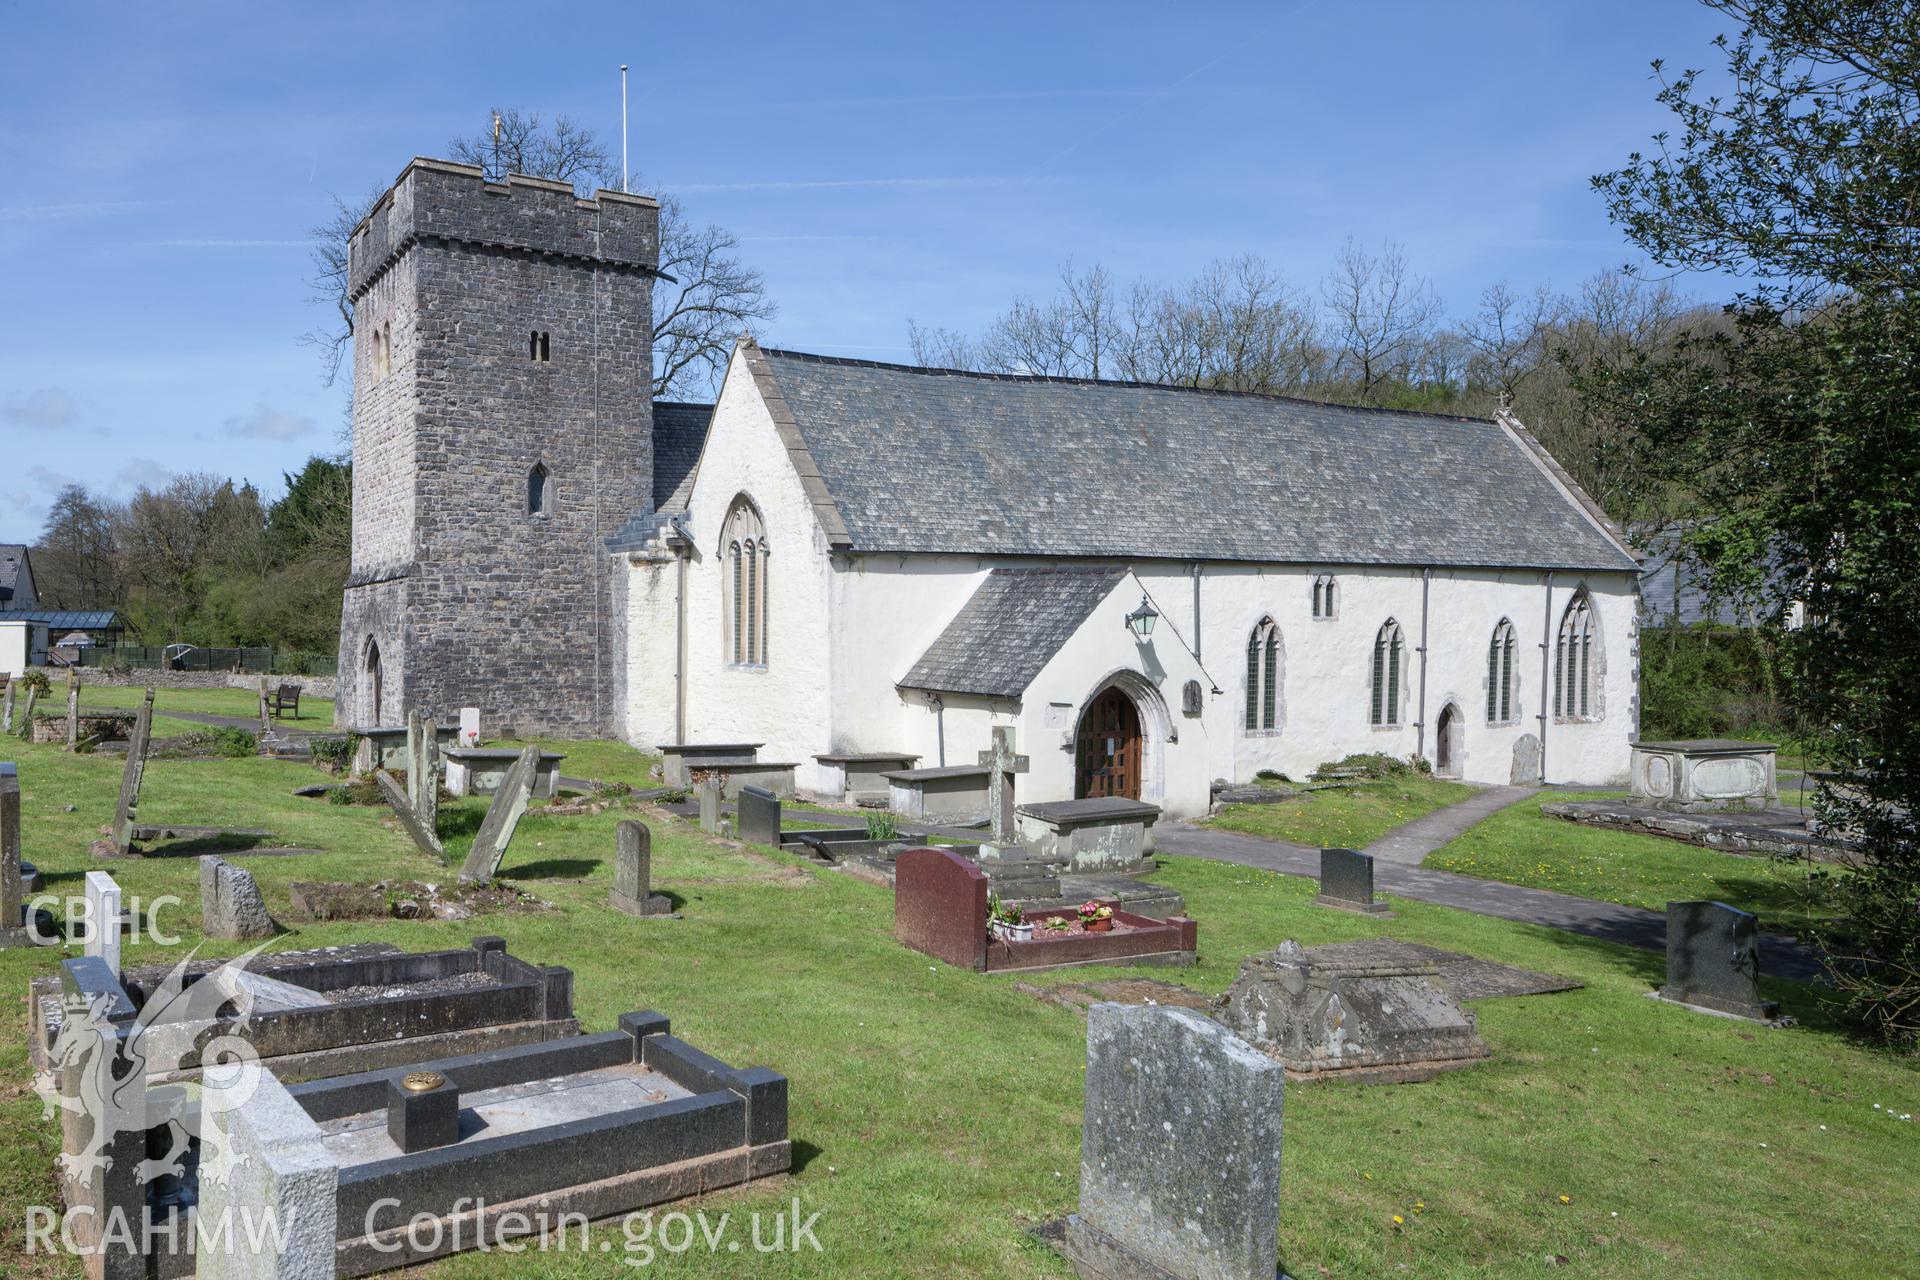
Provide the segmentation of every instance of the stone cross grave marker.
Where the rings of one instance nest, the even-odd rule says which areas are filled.
[[[421,824],[430,832],[436,828],[442,759],[435,726],[425,714],[416,711],[409,714],[407,746],[408,799]]]
[[[997,726],[992,731],[992,750],[978,753],[978,763],[989,770],[988,785],[992,843],[1004,848],[1018,843],[1015,815],[1015,775],[1027,772],[1030,767],[1029,757],[1015,753],[1015,729],[1010,726]]]
[[[1374,897],[1374,878],[1375,860],[1372,855],[1346,848],[1322,848],[1320,865],[1320,893],[1313,901],[1317,905],[1368,914],[1390,917],[1394,914]]]
[[[199,859],[199,872],[203,932],[211,937],[232,940],[246,940],[273,936],[277,928],[268,911],[255,877],[250,871],[232,865],[220,857],[208,855]]]
[[[1759,969],[1757,920],[1754,915],[1715,901],[1668,902],[1667,913],[1667,980],[1657,993],[1663,999],[1749,1019],[1770,1020],[1778,1016],[1778,1003],[1761,998],[1758,985]]]
[[[3,698],[0,702],[0,733],[11,733],[13,729],[17,680],[10,675],[6,681]]]
[[[737,805],[738,839],[748,843],[776,846],[780,843],[781,801],[772,791],[749,784],[741,788]]]
[[[131,853],[138,803],[150,737],[154,700],[154,689],[150,687],[146,689],[130,735],[123,775],[112,828],[111,840],[116,854],[125,856]]]
[[[78,741],[80,686],[77,669],[70,667],[68,671],[66,705],[66,747],[70,752],[76,748]]]
[[[495,877],[520,820],[527,810],[532,794],[541,752],[538,746],[528,746],[509,769],[493,799],[459,875],[462,883],[483,883]]]
[[[114,974],[118,975],[120,968],[121,938],[121,888],[109,874],[99,871],[88,871],[85,876],[86,932],[84,955],[103,959]]]
[[[374,772],[375,785],[400,821],[403,828],[420,850],[445,861],[445,852],[434,827],[427,825],[413,807],[399,784],[388,771],[381,769]]]
[[[1207,1017],[1183,1008],[1099,1003],[1089,1009],[1079,1213],[1067,1218],[1064,1247],[1084,1275],[1172,1277],[1187,1280],[1276,1280],[1281,1172],[1283,1067]]]
[[[671,901],[666,896],[651,892],[650,881],[651,831],[640,821],[624,820],[616,824],[617,848],[614,886],[610,892],[610,904],[616,909],[633,916],[656,916],[671,914]]]
[[[722,821],[721,804],[723,785],[721,775],[714,771],[708,770],[699,772],[695,780],[695,787],[698,804],[698,820],[700,828],[707,833],[717,835],[722,833]]]
[[[26,933],[21,868],[22,857],[21,796],[16,763],[0,760],[0,949],[25,945],[30,941]]]

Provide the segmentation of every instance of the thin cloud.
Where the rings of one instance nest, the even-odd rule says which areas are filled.
[[[0,221],[20,221],[66,219],[108,215],[149,208],[159,203],[155,201],[103,201],[99,202],[75,202],[4,206],[0,206]]]
[[[211,238],[183,238],[136,242],[136,247],[215,249],[262,249],[307,248],[313,241],[302,239],[233,239]]]
[[[675,193],[713,193],[884,188],[907,189],[951,189],[1021,185],[1044,180],[1030,177],[1002,176],[976,177],[914,177],[804,180],[772,180],[730,183],[685,183],[668,185],[668,189]]]
[[[230,436],[278,441],[290,441],[313,433],[318,429],[311,418],[259,405],[248,415],[229,418],[225,426],[226,434]]]
[[[755,110],[825,107],[853,107],[984,104],[1056,100],[1121,99],[1153,97],[1153,91],[1120,89],[1064,89],[1015,90],[966,93],[808,99],[756,104]]]
[[[44,429],[56,429],[74,426],[81,418],[79,406],[67,392],[58,388],[39,388],[6,404],[0,411],[0,419],[14,425]]]

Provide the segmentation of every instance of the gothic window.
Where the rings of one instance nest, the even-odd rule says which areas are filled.
[[[768,662],[769,645],[768,626],[769,553],[764,525],[756,508],[743,496],[737,499],[727,518],[722,535],[722,553],[725,561],[722,585],[726,651],[730,664],[763,668]]]
[[[1515,721],[1514,671],[1516,650],[1515,631],[1510,621],[1503,618],[1496,626],[1488,651],[1486,716],[1488,724],[1506,724]]]
[[[1405,659],[1403,633],[1397,621],[1390,619],[1379,629],[1373,650],[1371,672],[1370,723],[1375,726],[1396,727],[1400,725],[1403,680]]]
[[[391,368],[390,322],[372,330],[370,341],[372,374],[377,379],[385,376]]]
[[[529,345],[529,358],[534,362],[544,363],[550,361],[550,332],[535,330],[530,332]]]
[[[539,516],[549,515],[553,499],[551,473],[543,463],[534,466],[528,474],[526,502],[528,514]]]
[[[1553,700],[1555,716],[1562,719],[1595,719],[1592,683],[1594,624],[1589,596],[1582,590],[1574,596],[1563,614],[1556,642]]]
[[[1336,617],[1336,579],[1331,575],[1319,575],[1313,580],[1312,615],[1314,619],[1327,620]]]
[[[1245,727],[1249,732],[1275,729],[1278,724],[1277,714],[1279,673],[1279,631],[1271,618],[1263,618],[1250,633],[1247,652]]]

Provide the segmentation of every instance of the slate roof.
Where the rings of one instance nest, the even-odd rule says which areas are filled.
[[[1550,478],[1559,468],[1528,435],[1490,420],[1323,404],[1288,398],[1116,382],[966,373],[817,356],[747,345],[750,368],[785,402],[774,410],[804,482],[825,486],[814,502],[831,536],[843,521],[846,545],[857,551],[1230,560],[1311,564],[1443,565],[1633,571],[1636,562],[1604,528],[1583,494],[1565,492]]]
[[[23,572],[27,575],[29,589],[31,586],[31,571],[27,566],[28,547],[21,544],[0,544],[0,600],[9,600],[15,596]]]
[[[1093,568],[1002,568],[993,570],[898,685],[905,688],[1018,699],[1050,659],[1127,574],[1122,567]]]
[[[660,512],[677,512],[686,510],[694,476],[711,420],[714,405],[656,401],[653,405],[653,510]]]

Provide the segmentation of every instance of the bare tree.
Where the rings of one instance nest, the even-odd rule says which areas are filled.
[[[909,343],[914,363],[926,367],[977,371],[985,368],[984,354],[976,343],[956,331],[942,328],[923,329],[910,316],[907,321]]]
[[[985,365],[998,370],[1043,375],[1098,378],[1112,374],[1124,340],[1110,276],[1099,264],[1079,275],[1069,261],[1061,270],[1061,290],[1052,301],[1040,305],[1021,298],[991,326],[982,343]]]
[[[677,198],[660,196],[660,267],[664,277],[653,285],[653,393],[656,399],[710,393],[725,364],[735,337],[773,319],[778,309],[767,295],[763,276],[739,259],[737,238],[720,226],[691,224]],[[499,181],[513,173],[572,183],[581,195],[621,185],[618,164],[592,132],[562,115],[545,124],[539,115],[508,108],[494,111],[487,131],[453,139],[448,148],[451,158],[482,167],[490,180]],[[312,229],[315,300],[335,306],[340,323],[303,339],[321,350],[325,382],[335,381],[354,332],[353,306],[347,292],[350,236],[385,191],[381,188],[356,205],[335,198],[335,216]]]
[[[80,484],[67,484],[54,499],[40,537],[33,549],[37,583],[44,604],[57,609],[78,610],[116,607],[123,590],[115,528],[119,514],[112,505],[93,496]]]
[[[1543,285],[1527,298],[1517,297],[1504,280],[1484,289],[1477,313],[1462,326],[1461,334],[1472,353],[1467,374],[1475,384],[1491,389],[1501,407],[1511,406],[1522,384],[1539,371],[1548,358],[1547,340],[1565,313],[1566,303]]]
[[[1377,257],[1359,248],[1350,237],[1322,285],[1322,298],[1327,318],[1327,341],[1334,353],[1336,376],[1348,381],[1357,400],[1378,404],[1383,384],[1395,379],[1410,381],[1410,371],[1433,331],[1442,308],[1428,281],[1410,274],[1401,247],[1388,242]]]

